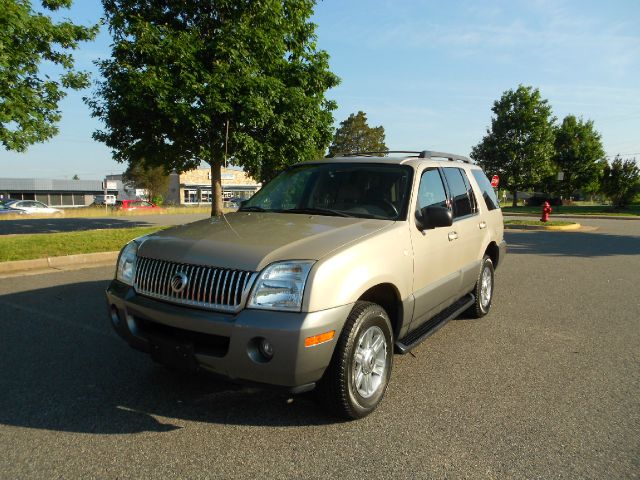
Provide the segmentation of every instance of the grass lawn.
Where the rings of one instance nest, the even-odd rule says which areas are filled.
[[[45,234],[24,234],[0,236],[0,262],[18,260],[23,260],[77,254],[116,251],[120,250],[129,240],[167,227],[155,226],[153,227],[139,227],[123,229],[114,229],[92,230],[77,232],[49,233]]]
[[[552,221],[542,222],[538,220],[505,220],[504,223],[506,226],[511,225],[522,225],[545,226],[561,226],[574,225],[576,222],[564,221]]]
[[[640,205],[631,205],[624,209],[615,209],[614,207],[606,205],[570,205],[565,206],[553,206],[553,211],[551,215],[556,214],[587,215],[633,216],[640,216]],[[541,207],[526,207],[522,206],[514,207],[503,206],[502,209],[504,213],[516,213],[540,215]]]
[[[0,215],[0,221],[5,220],[26,220],[36,218],[79,218],[122,217],[126,217],[146,215],[162,215],[185,214],[210,214],[211,210],[211,206],[202,205],[202,206],[185,207],[175,206],[159,208],[160,209],[123,211],[114,209],[109,207],[105,209],[105,206],[93,206],[73,208],[63,208],[64,213],[61,215],[18,215],[6,214]],[[235,209],[225,209],[222,210],[228,214],[237,210]]]

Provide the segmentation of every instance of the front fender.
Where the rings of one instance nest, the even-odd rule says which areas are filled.
[[[413,286],[413,253],[406,222],[398,222],[392,228],[383,230],[361,241],[338,250],[318,262],[313,269],[308,280],[302,310],[311,312],[353,303],[366,291],[372,287],[384,283],[392,284],[397,290],[402,300],[410,296]]]

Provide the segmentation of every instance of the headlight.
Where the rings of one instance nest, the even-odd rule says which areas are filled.
[[[290,261],[274,263],[265,268],[259,276],[253,289],[247,307],[250,308],[291,311],[300,311],[305,284],[310,270],[315,261]]]
[[[131,241],[123,248],[119,255],[116,273],[116,279],[128,285],[133,285],[135,275],[136,261],[138,248],[147,236],[142,236]]]

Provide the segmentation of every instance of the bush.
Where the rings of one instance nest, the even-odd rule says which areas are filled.
[[[536,207],[541,206],[546,200],[550,205],[554,206],[558,206],[563,204],[562,200],[558,197],[544,196],[537,195],[529,198],[527,202],[528,206]]]

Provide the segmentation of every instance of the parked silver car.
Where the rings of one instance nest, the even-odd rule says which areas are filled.
[[[27,214],[39,214],[48,215],[55,214],[60,215],[65,214],[63,210],[50,207],[47,205],[41,202],[33,200],[12,200],[14,201],[7,202],[4,206],[14,209],[19,210]]]

